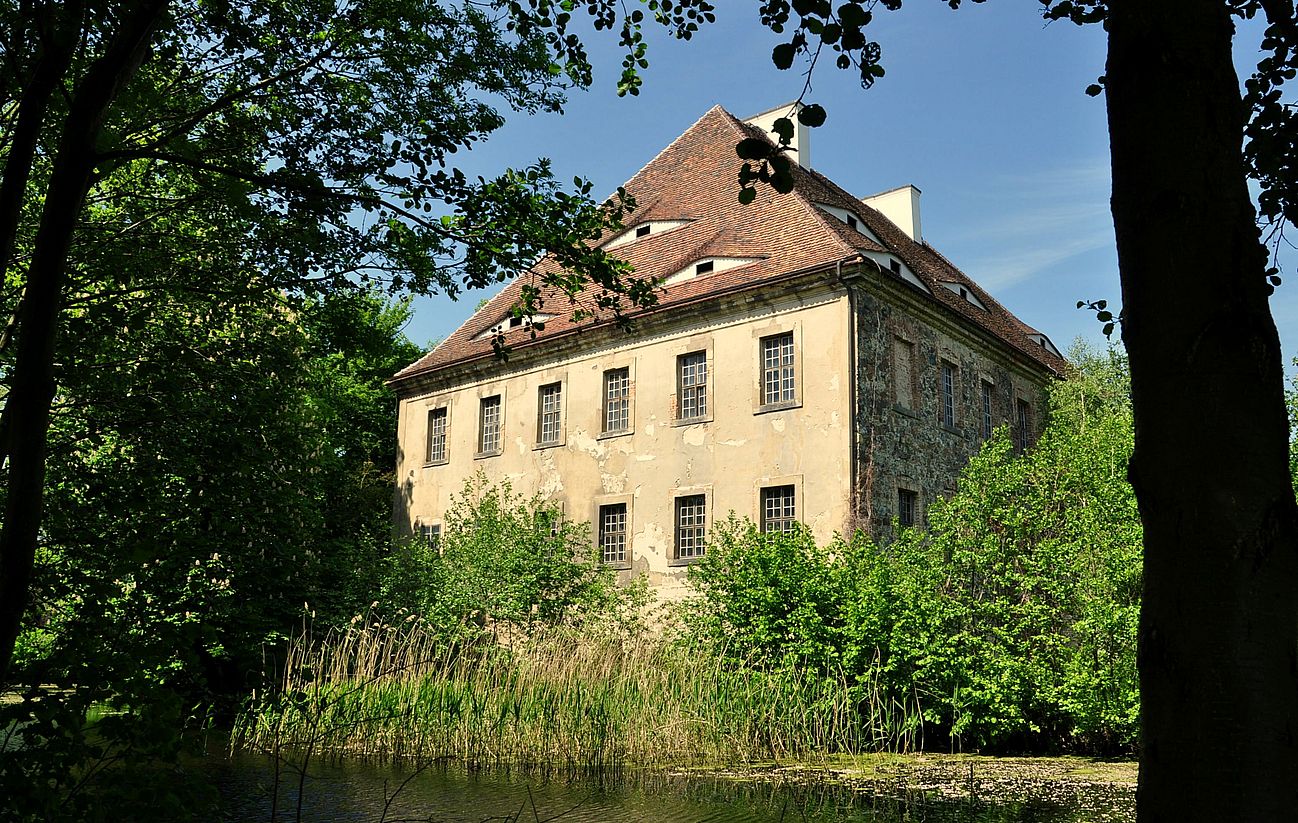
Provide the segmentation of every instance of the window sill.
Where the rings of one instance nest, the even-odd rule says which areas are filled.
[[[617,571],[628,571],[632,569],[632,562],[628,559],[627,561],[609,562],[601,561],[601,565],[605,568]]]
[[[537,451],[561,447],[565,445],[565,439],[561,439],[557,441],[544,443],[535,443],[532,450]]]
[[[595,440],[605,440],[628,436],[634,433],[634,429],[626,429],[622,430],[618,430],[599,433],[596,437]]]
[[[960,429],[945,423],[942,423],[942,429],[949,434],[964,437],[964,432]]]
[[[802,402],[799,400],[768,404],[759,406],[754,412],[754,414],[760,414],[781,411],[798,408],[802,407]]]
[[[695,556],[697,557],[679,558],[670,558],[667,563],[668,567],[683,567],[691,565],[701,561],[704,556]]]
[[[917,411],[898,404],[894,403],[893,407],[893,411],[902,415],[915,419],[919,419],[923,416]]]
[[[425,462],[422,468],[432,468],[447,465],[450,459],[444,458],[439,460]]]
[[[479,452],[474,454],[474,459],[476,460],[497,457],[503,453],[501,449],[489,452]]]
[[[681,427],[708,423],[713,421],[713,416],[709,415],[694,417],[673,419],[670,424],[673,427]]]

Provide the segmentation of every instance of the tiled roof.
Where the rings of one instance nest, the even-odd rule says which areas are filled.
[[[664,278],[704,258],[758,258],[755,262],[685,280],[662,290],[652,313],[721,292],[757,287],[782,274],[833,265],[856,252],[891,254],[902,260],[930,288],[930,297],[1058,374],[1066,362],[1027,336],[1033,332],[929,245],[916,242],[877,211],[849,194],[818,173],[795,166],[795,190],[785,196],[759,184],[756,201],[746,206],[737,202],[739,161],[733,148],[742,138],[763,134],[716,105],[653,159],[623,186],[640,204],[628,221],[628,227],[648,221],[691,221],[679,227],[642,237],[611,252],[630,263],[640,277]],[[490,339],[476,339],[499,322],[518,301],[522,286],[555,264],[546,259],[511,283],[429,353],[397,374],[393,382],[465,361],[494,356]],[[515,329],[506,339],[513,349],[532,346],[574,329],[567,295],[546,293],[545,313],[558,314],[533,339],[527,329]],[[853,211],[883,245],[818,208],[816,202]],[[959,282],[987,306],[983,311],[938,283]]]

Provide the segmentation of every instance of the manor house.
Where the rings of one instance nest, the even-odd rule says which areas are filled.
[[[769,135],[769,126],[788,106],[742,122],[718,106],[706,113],[624,185],[638,203],[624,231],[601,238],[602,246],[662,283],[657,306],[634,313],[632,334],[610,321],[570,322],[556,299],[540,330],[511,315],[526,277],[507,286],[442,343],[391,379],[399,399],[397,525],[428,536],[438,535],[451,498],[476,471],[558,502],[566,518],[590,521],[593,546],[604,562],[670,590],[682,585],[684,567],[703,555],[712,523],[733,510],[770,530],[803,523],[821,540],[861,527],[879,535],[923,522],[928,503],[953,491],[959,470],[995,428],[1007,425],[1020,448],[1032,440],[1040,424],[1043,387],[1067,365],[1048,337],[1026,325],[923,240],[917,188],[906,186],[863,198],[854,197],[809,167],[807,136],[798,128],[794,192],[782,195],[760,185],[755,203],[738,203],[736,144],[744,138]],[[507,362],[495,356],[491,338],[502,332],[511,351]]]

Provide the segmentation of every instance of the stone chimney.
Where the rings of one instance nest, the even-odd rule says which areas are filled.
[[[920,190],[912,185],[908,184],[898,188],[861,199],[863,203],[877,210],[894,223],[916,242],[923,243],[920,214]]]
[[[796,103],[787,103],[748,118],[743,122],[759,127],[774,143],[779,144],[779,136],[772,131],[772,126],[778,118],[787,117],[792,121],[794,128],[793,138],[790,144],[793,150],[792,156],[803,168],[810,169],[810,130],[799,122],[796,115],[803,105]]]

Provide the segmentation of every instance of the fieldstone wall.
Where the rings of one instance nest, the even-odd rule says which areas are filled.
[[[1044,388],[1050,376],[998,342],[984,339],[944,317],[930,306],[896,288],[883,296],[859,286],[854,288],[857,358],[857,399],[855,527],[864,528],[885,542],[895,532],[901,489],[915,493],[915,524],[923,524],[931,502],[954,493],[959,472],[984,443],[983,384],[989,385],[992,427],[1016,426],[1019,400],[1029,404],[1028,439],[1034,440],[1041,428]],[[942,363],[952,367],[953,425],[943,419]],[[898,361],[909,361],[910,380],[906,381],[906,365]]]

